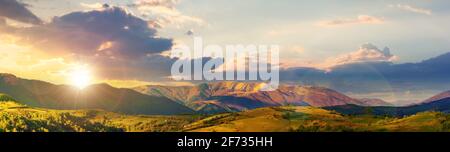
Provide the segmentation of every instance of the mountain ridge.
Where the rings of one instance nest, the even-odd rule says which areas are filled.
[[[427,99],[421,103],[427,103],[432,102],[438,100],[444,99],[446,98],[450,98],[450,91],[446,91],[441,93],[440,93],[434,96],[429,98],[430,99]]]
[[[194,113],[194,111],[182,105],[164,97],[149,96],[130,89],[120,88],[115,88],[106,84],[94,84],[80,90],[75,87],[66,85],[55,85],[44,81],[23,79],[17,77],[11,74],[0,74],[0,92],[7,94],[20,101],[20,103],[35,107],[58,109],[102,109],[114,112],[117,112],[129,114],[175,114]]]
[[[308,105],[318,107],[334,106],[338,105],[355,104],[365,106],[371,106],[372,104],[381,105],[387,104],[386,102],[382,102],[379,100],[370,100],[364,101],[352,98],[331,89],[320,87],[293,85],[287,85],[283,84],[279,86],[279,88],[273,91],[261,91],[260,88],[264,87],[264,83],[256,82],[243,82],[225,81],[221,82],[204,83],[194,86],[187,86],[179,87],[171,86],[151,85],[141,86],[132,89],[145,94],[165,97],[186,105],[192,109],[197,109],[205,104],[212,104],[216,108],[222,107],[221,112],[225,109],[236,109],[240,111],[262,107],[273,106],[293,105],[304,106]],[[238,100],[241,102],[239,103],[231,100]]]
[[[431,111],[436,111],[446,113],[450,113],[450,97],[446,98],[445,98],[429,102],[424,102],[424,103],[407,106],[401,107],[388,107],[384,106],[374,107],[364,107],[356,105],[344,105],[338,106],[324,107],[324,109],[337,111],[338,112],[343,114],[356,115],[385,115],[402,116],[406,116],[411,115],[422,112]]]

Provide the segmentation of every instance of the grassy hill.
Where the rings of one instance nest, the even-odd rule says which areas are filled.
[[[99,110],[53,110],[37,108],[32,108],[13,102],[0,102],[0,132],[31,132],[35,131],[42,132],[120,132],[124,131],[133,132],[176,132],[180,131],[201,132],[352,132],[380,131],[393,132],[426,131],[435,132],[450,131],[450,116],[442,113],[434,112],[426,112],[402,118],[390,117],[364,116],[346,116],[330,111],[318,108],[310,107],[280,107],[262,108],[236,113],[227,113],[214,115],[207,117],[192,115],[166,116],[139,116],[125,115]]]
[[[436,111],[446,113],[450,113],[450,98],[444,98],[434,101],[430,101],[419,104],[409,106],[401,107],[382,107],[384,106],[376,107],[366,107],[355,105],[347,105],[327,107],[324,107],[324,109],[333,110],[343,114],[354,115],[362,115],[367,114],[380,115],[403,116],[405,116],[415,114],[421,112],[432,111]]]
[[[443,131],[447,132],[450,131],[450,116],[439,112],[428,112],[420,113],[406,117],[385,117],[365,115],[359,116],[346,116],[335,112],[313,107],[272,107],[268,108],[263,108],[237,113],[231,113],[216,115],[198,121],[184,127],[184,131],[203,132],[285,132],[289,131],[302,132],[360,132],[372,131],[379,132],[385,131],[390,132],[408,132],[423,131],[438,132]]]
[[[181,116],[145,116],[125,115],[99,110],[54,110],[38,108],[32,108],[15,102],[5,101],[0,103],[0,132],[81,132],[120,132],[124,131],[139,132],[152,132],[175,131],[180,131],[184,125],[186,125],[198,119],[198,116],[191,115]]]
[[[14,98],[8,95],[0,93],[0,102],[3,101],[16,101]]]
[[[423,112],[408,116],[402,117],[367,115],[344,115],[333,111],[315,107],[305,106],[292,106],[270,107],[260,108],[241,112],[225,113],[207,116],[195,115],[128,115],[109,112],[102,110],[56,110],[40,108],[34,108],[12,101],[13,99],[7,95],[2,94],[0,97],[0,132],[102,132],[177,132],[181,131],[198,132],[369,132],[373,131],[400,132],[420,131],[437,132],[450,132],[450,115],[438,112]]]

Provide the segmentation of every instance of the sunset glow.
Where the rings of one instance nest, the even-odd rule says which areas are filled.
[[[71,81],[71,84],[79,89],[83,89],[89,85],[90,85],[92,78],[90,71],[84,66],[80,66],[82,67],[79,67],[70,72],[69,76]]]

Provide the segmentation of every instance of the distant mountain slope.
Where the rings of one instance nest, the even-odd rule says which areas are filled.
[[[334,67],[330,69],[324,70],[313,68],[300,67],[284,69],[280,71],[280,82],[287,82],[296,83],[300,82],[307,85],[320,85],[341,92],[349,92],[361,95],[373,93],[383,93],[387,90],[392,90],[389,92],[400,95],[408,90],[413,93],[409,96],[416,99],[424,99],[423,94],[418,94],[413,92],[432,92],[439,90],[450,90],[450,52],[420,62],[412,63],[398,63],[400,64],[389,62],[357,62]],[[409,103],[401,103],[405,104]]]
[[[447,113],[450,113],[450,98],[446,98],[434,101],[433,101],[426,103],[404,107],[365,107],[354,105],[343,105],[339,106],[325,107],[325,109],[329,110],[333,110],[343,114],[348,114],[357,115],[366,114],[383,115],[387,115],[402,116],[415,114],[420,112],[431,111],[435,111]]]
[[[443,92],[432,97],[424,101],[423,103],[427,103],[439,100],[446,98],[450,98],[450,91],[445,91],[447,92]]]
[[[375,99],[367,98],[363,98],[361,99],[357,99],[366,105],[375,106],[392,106],[394,105],[381,99]]]
[[[330,89],[319,87],[292,85],[281,85],[276,91],[260,91],[264,84],[263,83],[245,82],[214,82],[212,83],[206,83],[195,86],[174,87],[170,86],[142,86],[133,89],[135,90],[150,95],[166,97],[184,104],[193,109],[198,109],[206,104],[210,104],[214,103],[214,109],[218,109],[218,111],[227,111],[226,109],[244,110],[270,106],[295,105],[309,105],[319,107],[353,104],[365,106],[370,106],[372,101],[363,102],[352,98]],[[379,101],[373,104],[381,104]]]
[[[164,97],[160,97],[145,95],[130,89],[123,89],[115,88],[105,84],[92,85],[82,90],[79,90],[73,87],[64,85],[56,85],[42,81],[22,79],[10,74],[0,74],[0,92],[5,93],[10,95],[22,103],[30,106],[57,109],[101,109],[109,111],[130,114],[178,114],[193,113],[192,110],[182,105]]]

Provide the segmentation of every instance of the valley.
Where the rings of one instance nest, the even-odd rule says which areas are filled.
[[[55,110],[39,108],[34,108],[19,104],[13,101],[0,101],[0,131],[3,132],[381,132],[385,131],[390,132],[446,132],[450,131],[450,115],[439,112],[424,112],[404,117],[379,116],[371,115],[344,115],[333,111],[307,106],[289,106],[260,108],[241,112],[216,114],[214,115],[174,115],[170,116],[154,115],[129,115],[121,114],[99,110]]]
[[[205,83],[194,86],[175,87],[167,86],[143,86],[131,89],[121,88],[115,88],[106,84],[97,84],[88,86],[82,90],[77,90],[69,86],[53,84],[41,81],[24,79],[8,74],[0,74],[0,132],[446,132],[450,131],[450,95],[445,92],[430,98],[419,104],[401,107],[397,107],[378,99],[355,99],[330,89],[320,87],[293,85],[282,85],[276,91],[260,91],[262,83],[238,82],[223,82]]]

